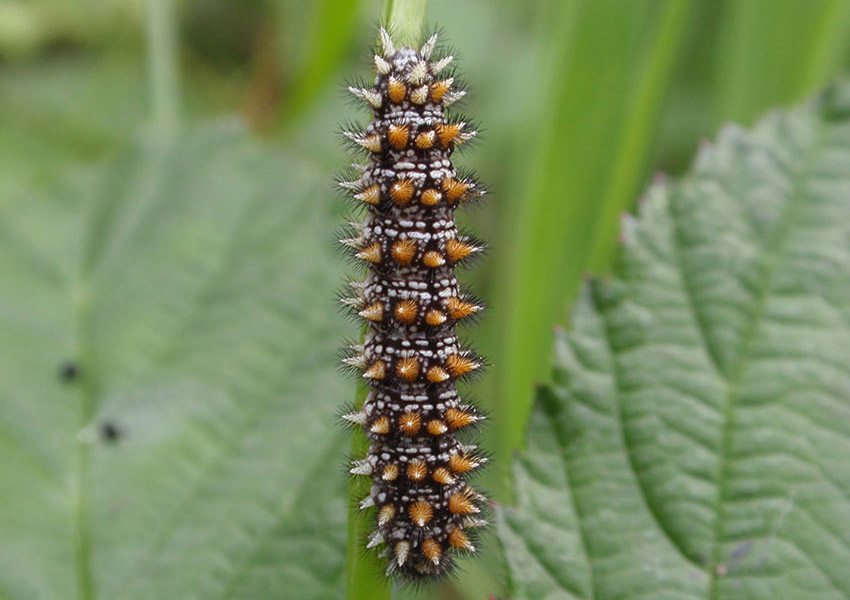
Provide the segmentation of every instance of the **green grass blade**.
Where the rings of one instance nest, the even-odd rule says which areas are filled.
[[[373,509],[364,514],[359,509],[359,502],[369,494],[371,479],[363,477],[352,477],[349,486],[349,509],[346,584],[348,600],[390,600],[392,596],[392,587],[383,574],[383,568],[375,552],[364,549],[364,541],[372,528]],[[368,449],[369,443],[365,433],[358,429],[352,437],[351,457],[363,457]],[[362,406],[368,392],[367,386],[362,383],[358,385],[355,404],[358,408]]]
[[[419,44],[423,27],[426,4],[426,0],[385,0],[383,14],[383,20],[387,28],[392,34],[394,42],[405,45],[414,46]]]
[[[285,118],[288,123],[309,106],[322,90],[329,77],[335,73],[348,47],[358,21],[357,17],[363,0],[321,0],[315,4],[315,17],[313,21],[313,32],[307,44],[307,49],[304,54],[305,59],[300,66],[300,73],[296,85],[287,101],[285,109]]]
[[[642,72],[634,93],[631,97],[627,109],[621,141],[612,171],[615,175],[610,181],[602,203],[603,213],[598,222],[598,229],[590,261],[590,269],[595,272],[606,271],[612,263],[619,224],[619,214],[628,208],[647,166],[648,149],[658,126],[658,120],[675,63],[676,53],[685,26],[691,5],[689,1],[675,1],[667,3],[660,17],[654,41],[639,67]]]
[[[812,92],[836,71],[850,41],[850,4],[844,0],[754,0],[746,2],[729,2],[721,19],[717,47],[715,116],[717,120],[731,120],[748,123],[768,106],[795,101]]]
[[[621,3],[608,0],[601,2],[566,2],[552,20],[565,29],[555,31],[552,49],[556,79],[550,87],[549,107],[541,123],[538,161],[531,170],[526,193],[516,202],[516,228],[509,265],[495,304],[502,312],[499,392],[496,400],[498,449],[503,457],[519,444],[530,401],[533,381],[546,376],[551,327],[562,319],[566,305],[575,295],[582,274],[594,261],[597,268],[610,259],[617,214],[627,206],[639,186],[691,2],[683,0]]]
[[[179,59],[176,9],[172,0],[147,0],[147,25],[148,47],[151,93],[153,102],[152,113],[154,125],[162,133],[170,133],[175,131],[178,126],[179,116],[179,86],[178,67]]]

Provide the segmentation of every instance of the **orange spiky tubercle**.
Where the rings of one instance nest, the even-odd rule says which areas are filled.
[[[474,529],[487,524],[480,516],[485,500],[467,481],[486,460],[473,446],[462,444],[457,433],[481,420],[480,412],[460,399],[456,383],[481,368],[480,358],[459,343],[454,327],[482,309],[460,292],[454,268],[481,250],[477,243],[458,233],[453,212],[466,201],[484,194],[476,180],[460,175],[450,160],[455,148],[476,135],[461,121],[447,117],[446,108],[463,95],[444,72],[452,57],[431,58],[437,36],[433,36],[419,49],[394,46],[385,31],[381,31],[383,49],[375,56],[376,81],[373,88],[350,88],[371,108],[374,118],[364,131],[345,132],[347,137],[362,148],[368,158],[358,179],[341,184],[368,213],[355,238],[343,241],[367,268],[367,279],[357,287],[357,297],[344,300],[368,325],[364,341],[345,362],[360,369],[370,389],[362,408],[343,417],[364,429],[371,441],[367,456],[353,462],[351,474],[370,477],[374,484],[360,507],[377,507],[376,525],[367,545],[378,549],[387,559],[387,573],[415,580],[439,577],[451,570],[455,556],[474,551]]]

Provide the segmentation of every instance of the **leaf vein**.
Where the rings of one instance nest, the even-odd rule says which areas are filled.
[[[684,549],[662,522],[661,516],[650,500],[644,483],[640,475],[635,461],[634,452],[625,430],[620,385],[620,376],[614,349],[611,344],[611,332],[610,323],[603,303],[594,294],[593,299],[597,310],[602,318],[606,348],[610,366],[610,372],[613,382],[615,394],[614,401],[616,405],[613,412],[615,422],[626,456],[626,463],[635,483],[640,496],[645,506],[652,517],[657,528],[670,544],[684,560],[701,571],[705,571],[705,566],[699,563],[687,554]]]

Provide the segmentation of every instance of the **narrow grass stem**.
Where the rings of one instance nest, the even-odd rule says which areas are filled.
[[[395,42],[402,45],[415,46],[419,44],[423,27],[426,4],[426,0],[385,0],[382,14],[385,27],[390,31]]]
[[[152,120],[157,131],[164,134],[175,132],[179,125],[179,106],[180,100],[178,66],[178,42],[176,10],[173,0],[147,0],[147,33],[149,72],[152,100]]]
[[[392,587],[383,574],[383,570],[374,551],[365,551],[364,542],[371,529],[371,511],[360,511],[359,503],[368,495],[372,481],[364,477],[352,477],[349,486],[349,506],[348,529],[347,564],[346,579],[348,600],[390,600],[392,596]],[[369,443],[365,433],[358,429],[352,437],[351,457],[362,457],[367,453]],[[360,383],[357,388],[355,404],[360,409],[368,392],[367,385]]]

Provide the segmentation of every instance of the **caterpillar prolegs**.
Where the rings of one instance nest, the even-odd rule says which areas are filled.
[[[477,133],[460,120],[448,116],[446,108],[464,95],[448,72],[452,57],[431,58],[438,36],[431,36],[421,48],[395,47],[386,31],[381,30],[381,46],[374,57],[374,86],[348,88],[371,108],[374,119],[364,130],[343,132],[368,158],[356,180],[339,182],[356,202],[367,209],[364,222],[352,225],[351,237],[341,240],[366,267],[366,281],[353,283],[354,297],[342,300],[369,325],[362,344],[353,345],[346,364],[360,369],[370,388],[363,406],[342,418],[365,429],[371,443],[366,457],[352,462],[350,473],[373,479],[370,493],[359,505],[362,509],[376,507],[375,527],[366,545],[388,559],[387,574],[415,580],[437,577],[451,570],[456,555],[475,552],[474,529],[487,524],[481,516],[485,498],[466,481],[486,460],[474,445],[465,444],[457,435],[483,419],[479,410],[459,398],[456,381],[481,368],[482,360],[458,341],[455,325],[481,311],[481,304],[460,291],[454,269],[483,249],[479,242],[458,232],[453,213],[461,205],[484,194],[483,186],[472,177],[459,174],[451,159],[454,150]]]

